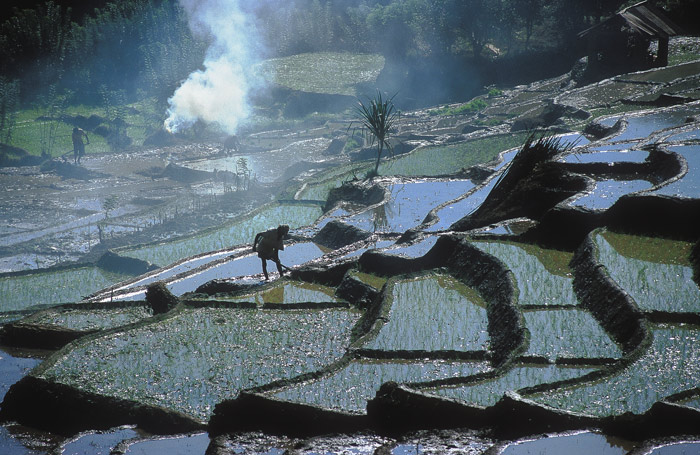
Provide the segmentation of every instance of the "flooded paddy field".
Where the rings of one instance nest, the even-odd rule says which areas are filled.
[[[236,453],[328,453],[407,454],[432,453],[515,454],[536,453],[675,454],[698,449],[700,413],[698,386],[700,293],[697,281],[697,235],[674,238],[653,232],[632,233],[606,227],[608,213],[644,196],[661,196],[669,205],[697,208],[699,102],[635,112],[629,101],[650,95],[640,89],[686,91],[676,76],[698,74],[693,65],[614,78],[592,86],[564,90],[560,79],[511,90],[483,111],[505,123],[463,134],[459,125],[475,121],[467,115],[446,120],[422,111],[407,115],[402,130],[426,134],[419,147],[381,162],[378,183],[387,196],[380,202],[322,209],[330,192],[357,177],[358,183],[373,163],[324,155],[330,144],[330,124],[305,130],[265,132],[240,139],[254,152],[226,155],[219,144],[184,145],[144,151],[140,156],[113,154],[86,158],[84,179],[32,169],[4,169],[0,236],[0,312],[7,334],[17,325],[42,336],[59,331],[79,334],[58,351],[11,350],[0,354],[0,390],[3,395],[0,452],[12,454],[49,453]],[[527,134],[509,130],[517,120],[538,113],[545,98],[596,112],[613,103],[617,111],[595,120],[563,119],[570,132],[559,136],[574,147],[548,161],[545,175],[577,172],[594,184],[551,205],[542,217],[512,219],[495,210],[488,223],[459,232],[457,223],[500,196],[500,186]],[[256,232],[288,223],[291,236],[279,257],[291,270],[282,278],[268,262],[272,280],[264,282],[260,260],[250,248]],[[544,233],[562,214],[576,213],[577,225],[589,227],[579,245],[558,250]],[[333,248],[316,243],[318,234],[334,220],[358,231],[364,240]],[[162,281],[177,300],[174,308],[158,316],[146,298],[149,285]],[[236,171],[243,157],[255,176],[250,189],[233,188],[218,177]],[[676,162],[677,172],[663,174],[652,168],[660,149]],[[619,122],[622,128],[600,138],[582,133],[588,121],[608,129]],[[116,271],[98,260],[109,249],[128,270]],[[520,189],[548,194],[548,185],[524,179]],[[299,160],[309,172],[279,179]],[[590,302],[599,290],[613,317]],[[18,195],[26,192],[37,203],[25,208]],[[595,281],[585,261],[604,277]],[[697,215],[688,212],[687,223],[697,223]],[[50,427],[65,422],[69,430]]]

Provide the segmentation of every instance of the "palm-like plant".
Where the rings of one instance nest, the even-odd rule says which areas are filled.
[[[395,109],[393,102],[393,96],[387,99],[383,98],[382,93],[378,91],[374,99],[368,99],[367,105],[360,101],[356,109],[358,117],[364,128],[366,128],[370,136],[370,145],[374,145],[375,141],[377,145],[377,155],[374,172],[374,175],[378,175],[378,168],[383,151],[385,147],[391,152],[393,148],[389,142],[390,133],[399,117],[399,113]]]

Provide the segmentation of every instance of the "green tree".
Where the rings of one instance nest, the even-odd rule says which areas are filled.
[[[378,90],[376,96],[372,99],[368,99],[368,105],[360,101],[356,111],[359,120],[369,136],[370,145],[374,145],[376,141],[377,154],[374,171],[374,175],[378,175],[378,168],[383,151],[385,147],[391,152],[392,149],[389,138],[395,124],[399,117],[399,113],[395,109],[393,102],[393,97],[386,99],[382,95]]]

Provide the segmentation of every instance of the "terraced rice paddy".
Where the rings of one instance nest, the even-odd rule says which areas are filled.
[[[138,248],[121,250],[118,254],[139,259],[163,266],[203,253],[225,249],[237,245],[252,243],[255,234],[277,226],[281,224],[287,224],[292,229],[313,224],[322,213],[319,206],[288,205],[272,205],[247,218],[236,221],[229,225],[194,236],[154,245],[146,245]]]
[[[452,224],[464,217],[474,212],[482,204],[497,182],[497,179],[493,178],[487,183],[465,197],[459,200],[441,207],[435,212],[438,219],[435,223],[424,229],[429,232],[434,232],[448,230]]]
[[[446,145],[422,147],[408,154],[399,156],[393,159],[380,164],[379,171],[380,175],[413,176],[417,177],[446,175],[453,173],[457,170],[478,164],[486,163],[497,158],[501,151],[522,145],[526,135],[514,134]]]
[[[110,396],[124,397],[174,409],[203,420],[209,417],[214,405],[223,399],[235,395],[239,390],[321,369],[339,359],[350,344],[350,332],[361,314],[351,310],[309,310],[305,311],[245,310],[204,308],[183,311],[165,320],[125,332],[117,332],[84,342],[51,363],[42,365],[41,377],[81,389]]]
[[[408,246],[401,246],[394,248],[386,249],[385,252],[391,254],[405,256],[413,258],[422,257],[434,246],[438,239],[438,236],[429,236]]]
[[[700,375],[700,330],[693,327],[666,325],[657,325],[652,327],[653,339],[651,346],[639,359],[621,371],[613,373],[608,377],[591,383],[584,383],[576,387],[562,388],[551,392],[535,394],[527,397],[541,403],[558,408],[595,416],[617,415],[627,412],[639,414],[646,412],[655,402],[688,389],[697,388],[697,379]]]
[[[188,275],[181,279],[167,284],[168,288],[177,296],[193,290],[214,279],[228,279],[262,272],[261,261],[256,255],[248,255],[215,265],[205,270]],[[324,251],[312,242],[304,242],[291,245],[279,254],[281,262],[289,268],[323,256]],[[268,261],[268,273],[273,272],[277,273],[276,268],[272,262]]]
[[[420,391],[458,400],[469,405],[486,407],[494,405],[508,391],[516,391],[531,386],[581,377],[596,370],[592,368],[572,367],[549,365],[547,366],[515,366],[502,376],[471,384],[467,384],[460,386],[447,386],[424,389]]]
[[[604,150],[599,152],[573,153],[565,156],[562,161],[566,163],[615,163],[619,162],[632,163],[641,163],[645,161],[649,155],[648,151],[629,149],[619,150],[610,150],[616,146],[606,145],[598,148]],[[630,144],[621,144],[626,148]]]
[[[357,92],[357,85],[365,82],[369,83],[375,80],[384,66],[384,57],[377,54],[363,54],[323,52],[325,53],[307,53],[282,58],[268,59],[256,69],[268,79],[280,85],[305,92],[350,95],[354,97],[364,95]],[[342,67],[342,71],[337,70]]]
[[[686,145],[680,146],[668,147],[669,151],[677,153],[683,157],[687,163],[688,167],[687,173],[677,180],[667,185],[660,188],[653,193],[657,194],[677,197],[696,198],[700,197],[700,145]]]
[[[626,141],[642,139],[647,137],[658,131],[669,128],[679,126],[684,124],[687,118],[699,114],[699,108],[691,106],[671,109],[644,115],[632,115],[624,117],[628,124],[624,130],[612,138],[616,141]],[[621,117],[612,117],[600,122],[600,123],[606,126],[611,126]]]
[[[628,453],[628,447],[634,446],[628,442],[626,446],[617,445],[626,441],[615,441],[610,438],[598,433],[590,432],[579,432],[570,434],[554,435],[544,438],[519,442],[509,445],[499,454],[502,455],[555,455],[559,454],[576,455],[588,455],[592,453],[599,455],[624,455]]]
[[[325,286],[310,283],[300,282],[286,282],[275,284],[268,289],[258,292],[234,297],[216,296],[216,300],[232,301],[237,302],[253,302],[260,306],[265,304],[276,303],[288,304],[314,302],[318,303],[327,302],[335,302],[339,300],[334,296],[335,289]]]
[[[479,351],[486,350],[488,345],[487,321],[485,303],[475,291],[447,275],[436,275],[396,281],[389,285],[389,293],[388,303],[391,307],[387,316],[388,320],[374,340],[368,342],[364,348],[388,351],[433,351],[444,350],[467,351]]]
[[[559,359],[585,359],[608,358],[620,358],[622,354],[621,350],[593,317],[589,312],[576,308],[570,309],[552,309],[523,311],[523,315],[526,327],[530,333],[529,347],[526,353],[527,356],[543,357],[552,362]]]
[[[148,304],[125,305],[113,304],[113,308],[97,308],[81,307],[73,309],[69,308],[50,309],[36,314],[24,319],[23,322],[34,324],[54,326],[80,331],[109,329],[137,322],[152,316],[152,310]]]
[[[34,306],[54,304],[79,302],[89,295],[124,279],[129,276],[108,272],[97,267],[86,267],[33,272],[25,275],[0,277],[0,310],[5,311],[23,310]]]
[[[483,251],[499,259],[514,275],[519,290],[518,303],[522,306],[578,305],[578,301],[573,291],[571,273],[567,264],[572,257],[571,253],[548,249],[543,249],[532,245],[502,242],[486,241],[474,241],[473,245]]]
[[[692,278],[693,273],[689,263],[691,244],[684,242],[619,234],[605,231],[596,233],[593,238],[598,249],[598,259],[606,268],[611,278],[621,286],[635,301],[642,310],[649,311],[678,312],[700,312],[700,289]]]
[[[324,408],[353,413],[366,413],[366,402],[375,396],[376,392],[383,383],[390,381],[402,383],[468,376],[489,371],[491,366],[486,362],[458,362],[439,360],[406,361],[392,360],[376,360],[362,359],[353,361],[341,370],[318,379],[271,393],[276,398],[284,400],[319,406]]]
[[[345,222],[370,232],[403,232],[422,223],[428,213],[435,207],[463,195],[475,186],[470,180],[457,180],[455,181],[424,181],[390,184],[388,188],[390,195],[389,201],[375,208],[350,217],[344,220]]]
[[[595,187],[589,193],[575,197],[567,203],[573,206],[585,208],[593,210],[604,210],[609,208],[621,197],[625,195],[638,192],[652,188],[652,183],[645,180],[612,180],[600,180],[595,183]]]

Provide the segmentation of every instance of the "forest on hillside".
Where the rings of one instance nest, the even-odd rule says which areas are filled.
[[[459,71],[465,61],[481,63],[535,53],[555,50],[575,56],[576,34],[634,2],[617,0],[314,0],[237,2],[239,7],[254,23],[261,44],[259,58],[271,58],[318,51],[381,53],[388,62],[399,62],[417,67],[441,65]],[[184,8],[177,0],[127,0],[90,2],[91,10],[84,1],[59,0],[44,2],[10,2],[0,18],[0,108],[3,112],[64,93],[67,102],[100,103],[108,96],[114,104],[151,96],[164,101],[188,74],[201,65],[211,37],[191,32]],[[685,26],[683,18],[697,17],[700,1],[667,0],[655,2]]]

